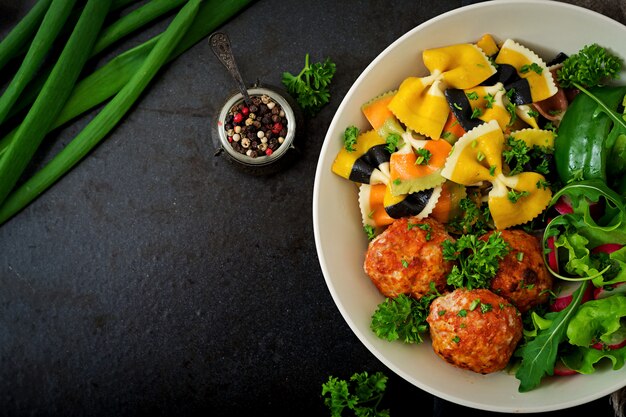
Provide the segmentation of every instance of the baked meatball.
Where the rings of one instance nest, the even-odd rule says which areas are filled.
[[[549,291],[553,286],[553,278],[547,269],[544,263],[541,245],[537,238],[521,230],[501,230],[502,238],[510,247],[510,251],[499,263],[498,271],[491,281],[490,288],[493,292],[506,298],[512,303],[523,313],[537,305],[546,302],[549,297]],[[482,237],[485,241],[493,231]]]
[[[397,219],[382,233],[370,242],[365,258],[364,267],[365,272],[383,295],[393,298],[403,294],[418,298],[430,292],[430,283],[434,282],[438,292],[444,291],[446,286],[446,278],[452,267],[452,262],[443,260],[442,242],[451,238],[442,224],[433,219],[419,219],[415,217]]]
[[[448,362],[458,367],[483,374],[495,372],[505,368],[522,336],[522,325],[521,314],[509,301],[487,289],[468,290],[463,287],[433,300],[427,319],[433,348],[436,354]]]

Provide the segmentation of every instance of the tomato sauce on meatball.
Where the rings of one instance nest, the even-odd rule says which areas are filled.
[[[383,295],[394,298],[404,293],[417,299],[430,292],[430,283],[434,282],[435,286],[440,293],[446,289],[446,278],[452,267],[452,263],[443,259],[442,242],[448,239],[453,240],[447,232],[442,224],[431,218],[419,219],[415,217],[397,219],[383,232],[370,242],[365,258],[364,267],[365,272]]]
[[[433,300],[427,319],[433,348],[436,354],[451,364],[461,368],[484,374],[500,371],[506,367],[522,335],[522,325],[521,314],[508,300],[486,289],[469,290],[461,288]]]
[[[521,230],[501,230],[502,239],[510,246],[510,251],[499,263],[498,271],[491,281],[490,288],[493,292],[506,298],[512,303],[523,313],[538,305],[547,301],[549,297],[549,291],[553,286],[553,278],[547,269],[544,263],[541,245],[538,238]],[[486,240],[493,231],[480,238]]]

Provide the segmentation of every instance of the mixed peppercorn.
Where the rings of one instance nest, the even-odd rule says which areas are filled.
[[[224,126],[228,141],[234,150],[249,157],[269,156],[279,148],[284,141],[287,134],[287,120],[284,109],[268,95],[251,96],[251,102],[249,106],[244,102],[234,105],[227,114]]]

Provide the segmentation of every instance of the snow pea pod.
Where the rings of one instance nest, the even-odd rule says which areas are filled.
[[[617,176],[626,170],[626,153],[622,150],[626,137],[624,129],[614,123],[608,112],[617,112],[626,94],[626,86],[618,87],[598,87],[588,90],[593,95],[580,94],[574,99],[568,108],[559,126],[557,139],[555,143],[555,162],[559,178],[565,183],[577,180],[600,179],[612,186],[616,186]]]

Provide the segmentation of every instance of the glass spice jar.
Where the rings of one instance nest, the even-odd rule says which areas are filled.
[[[269,173],[281,168],[284,164],[276,164],[280,160],[290,159],[286,156],[294,153],[295,148],[293,144],[298,126],[300,123],[299,110],[292,100],[281,94],[275,88],[255,86],[247,90],[252,103],[245,103],[243,95],[239,93],[234,94],[223,105],[218,115],[216,128],[221,149],[219,153],[225,153],[231,161],[244,168],[249,172],[257,174]],[[270,165],[276,169],[268,169]]]

